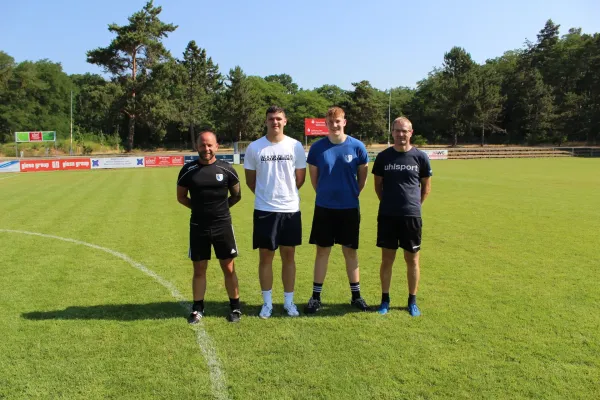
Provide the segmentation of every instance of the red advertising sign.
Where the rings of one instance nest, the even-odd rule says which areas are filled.
[[[184,156],[146,156],[144,162],[146,167],[158,167],[179,166],[184,166]]]
[[[23,172],[52,171],[63,170],[87,170],[91,168],[91,163],[89,158],[72,158],[74,159],[42,160],[34,160],[20,161],[20,171]]]
[[[43,141],[43,137],[42,132],[29,132],[29,141],[32,142],[39,142]]]
[[[21,172],[26,172],[49,171],[55,171],[61,169],[60,160],[29,160],[25,161],[20,161],[20,168]]]
[[[91,169],[91,165],[90,158],[75,158],[71,159],[60,159],[61,170],[87,170]]]
[[[328,130],[326,124],[326,120],[317,118],[305,118],[305,136],[323,136],[328,135]]]

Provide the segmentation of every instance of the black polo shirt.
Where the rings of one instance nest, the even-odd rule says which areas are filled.
[[[191,222],[205,227],[231,224],[231,217],[228,203],[229,189],[240,182],[237,173],[229,163],[218,160],[213,163],[208,165],[201,164],[197,161],[193,161],[188,163],[183,166],[179,174],[177,182],[178,186],[186,187],[190,193],[192,207],[191,216]]]

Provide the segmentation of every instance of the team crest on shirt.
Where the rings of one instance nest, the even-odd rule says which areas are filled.
[[[216,174],[216,180],[220,182],[223,181],[223,174]]]
[[[346,162],[350,163],[353,159],[353,155],[349,154],[345,155],[345,158]]]

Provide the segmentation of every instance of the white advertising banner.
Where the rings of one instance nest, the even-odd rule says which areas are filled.
[[[102,169],[125,168],[145,168],[144,157],[142,156],[140,157],[125,157],[103,158],[91,158],[91,169]]]
[[[423,151],[427,154],[430,160],[444,160],[448,159],[448,150],[421,150]]]
[[[9,172],[20,172],[20,165],[19,161],[0,161],[0,173]]]

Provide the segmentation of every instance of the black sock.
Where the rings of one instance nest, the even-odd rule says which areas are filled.
[[[415,304],[416,304],[416,295],[413,295],[409,294],[408,301],[408,305]]]
[[[238,311],[240,308],[240,303],[239,298],[235,299],[229,298],[230,302],[230,307],[232,311],[237,309]]]
[[[382,298],[381,302],[383,303],[385,302],[390,303],[390,298],[389,293],[382,293]]]
[[[350,283],[350,288],[352,296],[352,300],[355,300],[361,297],[360,292],[360,286],[359,282],[355,282],[357,283]]]
[[[203,312],[204,310],[204,301],[202,300],[194,300],[192,308],[192,311],[196,311]]]
[[[322,289],[323,283],[319,283],[313,282],[313,291],[312,298],[317,299],[315,300],[320,300],[320,297]]]

